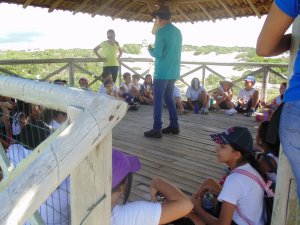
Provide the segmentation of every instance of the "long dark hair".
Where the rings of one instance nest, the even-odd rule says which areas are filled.
[[[120,189],[122,185],[126,185],[124,192],[123,200],[123,204],[126,204],[127,200],[128,201],[131,191],[132,184],[133,178],[133,173],[129,173],[116,187],[112,188],[112,193],[115,192],[119,191],[119,189]]]
[[[260,168],[260,164],[259,163],[256,159],[254,155],[254,154],[242,149],[241,147],[235,144],[232,143],[230,144],[234,151],[238,151],[240,152],[242,157],[241,162],[246,162],[250,164],[261,176],[264,180],[265,181],[267,181],[267,176],[265,172]]]
[[[278,157],[279,156],[280,142],[279,138],[276,139],[276,143],[274,144],[268,142],[267,139],[267,134],[269,127],[270,121],[263,121],[260,125],[258,130],[258,134],[262,142],[268,147],[267,151],[272,153],[276,156]]]

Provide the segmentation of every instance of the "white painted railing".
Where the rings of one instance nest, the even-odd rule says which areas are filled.
[[[0,183],[0,225],[6,225],[23,224],[39,207],[65,178],[69,175],[71,176],[71,206],[72,224],[86,224],[90,225],[99,224],[110,224],[111,198],[111,160],[112,138],[112,129],[122,118],[125,114],[127,109],[126,103],[107,96],[97,95],[91,92],[42,82],[0,75],[0,94],[68,113],[69,118],[64,129],[60,132],[56,132],[39,145],[30,156],[20,163],[16,169],[10,173],[8,177]]]

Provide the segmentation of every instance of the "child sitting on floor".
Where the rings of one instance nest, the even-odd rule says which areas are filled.
[[[149,99],[151,104],[153,103],[153,85],[152,76],[149,74],[148,73],[145,77],[145,80],[143,84],[144,90],[144,96]]]
[[[204,87],[200,86],[200,82],[198,78],[194,77],[191,82],[191,86],[189,86],[186,92],[187,102],[187,106],[186,106],[188,109],[195,110],[195,107],[201,108],[201,113],[206,114],[208,114],[208,111],[209,97]]]
[[[244,127],[232,127],[221,133],[211,135],[212,140],[216,143],[216,154],[218,162],[227,164],[231,171],[230,175],[227,177],[223,186],[213,179],[209,179],[204,182],[196,193],[191,197],[194,204],[194,210],[193,214],[200,220],[199,224],[213,225],[218,224],[247,224],[264,225],[266,221],[265,213],[264,192],[266,191],[269,196],[273,196],[273,192],[266,187],[267,176],[261,169],[255,158],[253,150],[253,139],[248,129]],[[204,209],[204,198],[211,195],[217,197],[219,209],[219,212],[216,212],[213,207],[209,212]],[[263,189],[260,184],[265,185]]]
[[[257,160],[259,161],[261,169],[267,174],[269,180],[273,181],[271,187],[274,191],[275,189],[276,180],[277,174],[277,167],[279,154],[280,144],[279,137],[277,140],[275,144],[272,144],[267,141],[267,133],[269,126],[270,121],[263,121],[260,125],[257,131],[256,139],[256,143],[257,147],[259,147],[262,152],[257,156]]]
[[[132,77],[132,88],[130,94],[138,99],[138,101],[142,104],[150,104],[150,100],[145,96],[144,87],[143,85],[139,83],[140,77],[140,75],[136,74],[135,73]]]
[[[245,88],[240,90],[239,94],[238,95],[238,101],[237,105],[235,109],[239,112],[244,113],[246,113],[246,116],[250,117],[253,116],[259,105],[259,92],[258,90],[254,88],[255,82],[255,77],[253,76],[247,76],[245,80],[244,81]]]
[[[112,76],[111,74],[107,72],[103,72],[102,75],[102,83],[99,89],[98,93],[104,94],[108,94],[106,92],[106,87],[105,89],[104,82],[107,80],[111,80],[112,82]],[[113,96],[118,97],[118,89],[116,85],[115,84],[114,82],[113,84],[113,88],[112,86],[113,92]]]

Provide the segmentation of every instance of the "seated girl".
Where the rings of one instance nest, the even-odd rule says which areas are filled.
[[[256,140],[256,144],[258,148],[260,148],[261,152],[262,153],[257,156],[257,159],[260,164],[262,170],[267,174],[268,178],[268,179],[272,181],[272,185],[271,186],[274,191],[275,189],[277,173],[277,167],[279,154],[280,144],[279,137],[277,140],[275,144],[272,144],[267,141],[267,133],[269,126],[270,122],[268,121],[263,121],[260,125],[257,131]]]
[[[187,102],[187,109],[195,110],[195,106],[198,105],[199,109],[201,108],[201,112],[204,114],[208,114],[209,97],[204,87],[200,86],[200,82],[198,78],[193,78],[191,82],[191,86],[189,86],[186,92]]]
[[[89,87],[89,82],[87,78],[83,77],[81,77],[78,82],[81,89],[85,90],[92,91]]]
[[[138,100],[142,105],[142,103],[146,104],[150,104],[150,99],[148,99],[145,95],[144,88],[142,84],[140,82],[139,84],[140,76],[141,75],[135,74],[132,77],[132,86],[130,94],[138,99]]]
[[[229,225],[234,224],[244,225],[248,224],[265,225],[264,194],[265,189],[269,195],[273,195],[273,192],[267,188],[263,189],[258,182],[259,181],[264,185],[268,176],[261,170],[259,165],[254,156],[253,149],[253,139],[248,129],[244,127],[233,127],[226,130],[225,132],[211,135],[212,140],[216,143],[216,153],[218,162],[227,164],[231,171],[230,175],[226,178],[223,188],[218,182],[213,179],[209,179],[204,182],[196,193],[192,197],[192,201],[194,205],[194,210],[193,214],[197,216],[203,222],[198,224],[216,225],[223,224]],[[202,206],[202,201],[207,192],[209,192],[216,197],[219,202],[220,208],[220,213],[209,214]],[[258,179],[254,181],[252,178]]]
[[[268,114],[269,118],[267,119],[269,119],[279,106],[282,102],[286,89],[287,82],[283,82],[280,86],[279,91],[280,95],[276,96],[270,104],[263,102],[261,102],[261,105],[263,108],[268,110]]]
[[[122,225],[126,224],[135,225],[159,225],[168,223],[184,216],[192,210],[193,205],[189,198],[175,186],[160,178],[154,178],[150,184],[150,193],[152,202],[142,201],[137,201],[126,203],[129,197],[132,184],[133,173],[138,172],[141,166],[139,159],[135,156],[129,155],[119,150],[113,149],[112,156],[112,185],[111,206],[112,210],[111,221],[111,225]],[[165,201],[162,203],[157,202],[157,197],[158,192],[164,196]],[[121,199],[123,199],[123,204],[119,204]]]
[[[216,92],[214,94],[214,99],[216,103],[214,104],[213,108],[216,110],[224,109],[226,110],[225,113],[227,115],[232,115],[238,112],[234,109],[235,106],[233,102],[232,103],[233,91],[233,83],[230,78],[225,78],[225,80],[224,81],[220,81],[220,86]]]
[[[145,82],[143,83],[144,91],[144,96],[149,99],[151,104],[153,103],[153,87],[152,76],[149,74],[148,73],[145,77]]]

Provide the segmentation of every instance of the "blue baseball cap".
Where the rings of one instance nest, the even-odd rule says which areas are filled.
[[[251,153],[253,153],[253,138],[250,132],[247,127],[235,126],[237,127],[232,127],[221,133],[215,134],[210,135],[212,140],[216,143],[219,144],[234,144],[241,148],[242,150],[247,151]]]
[[[254,85],[256,81],[255,82],[255,77],[253,76],[247,76],[244,81],[249,81],[253,83],[253,85]]]

